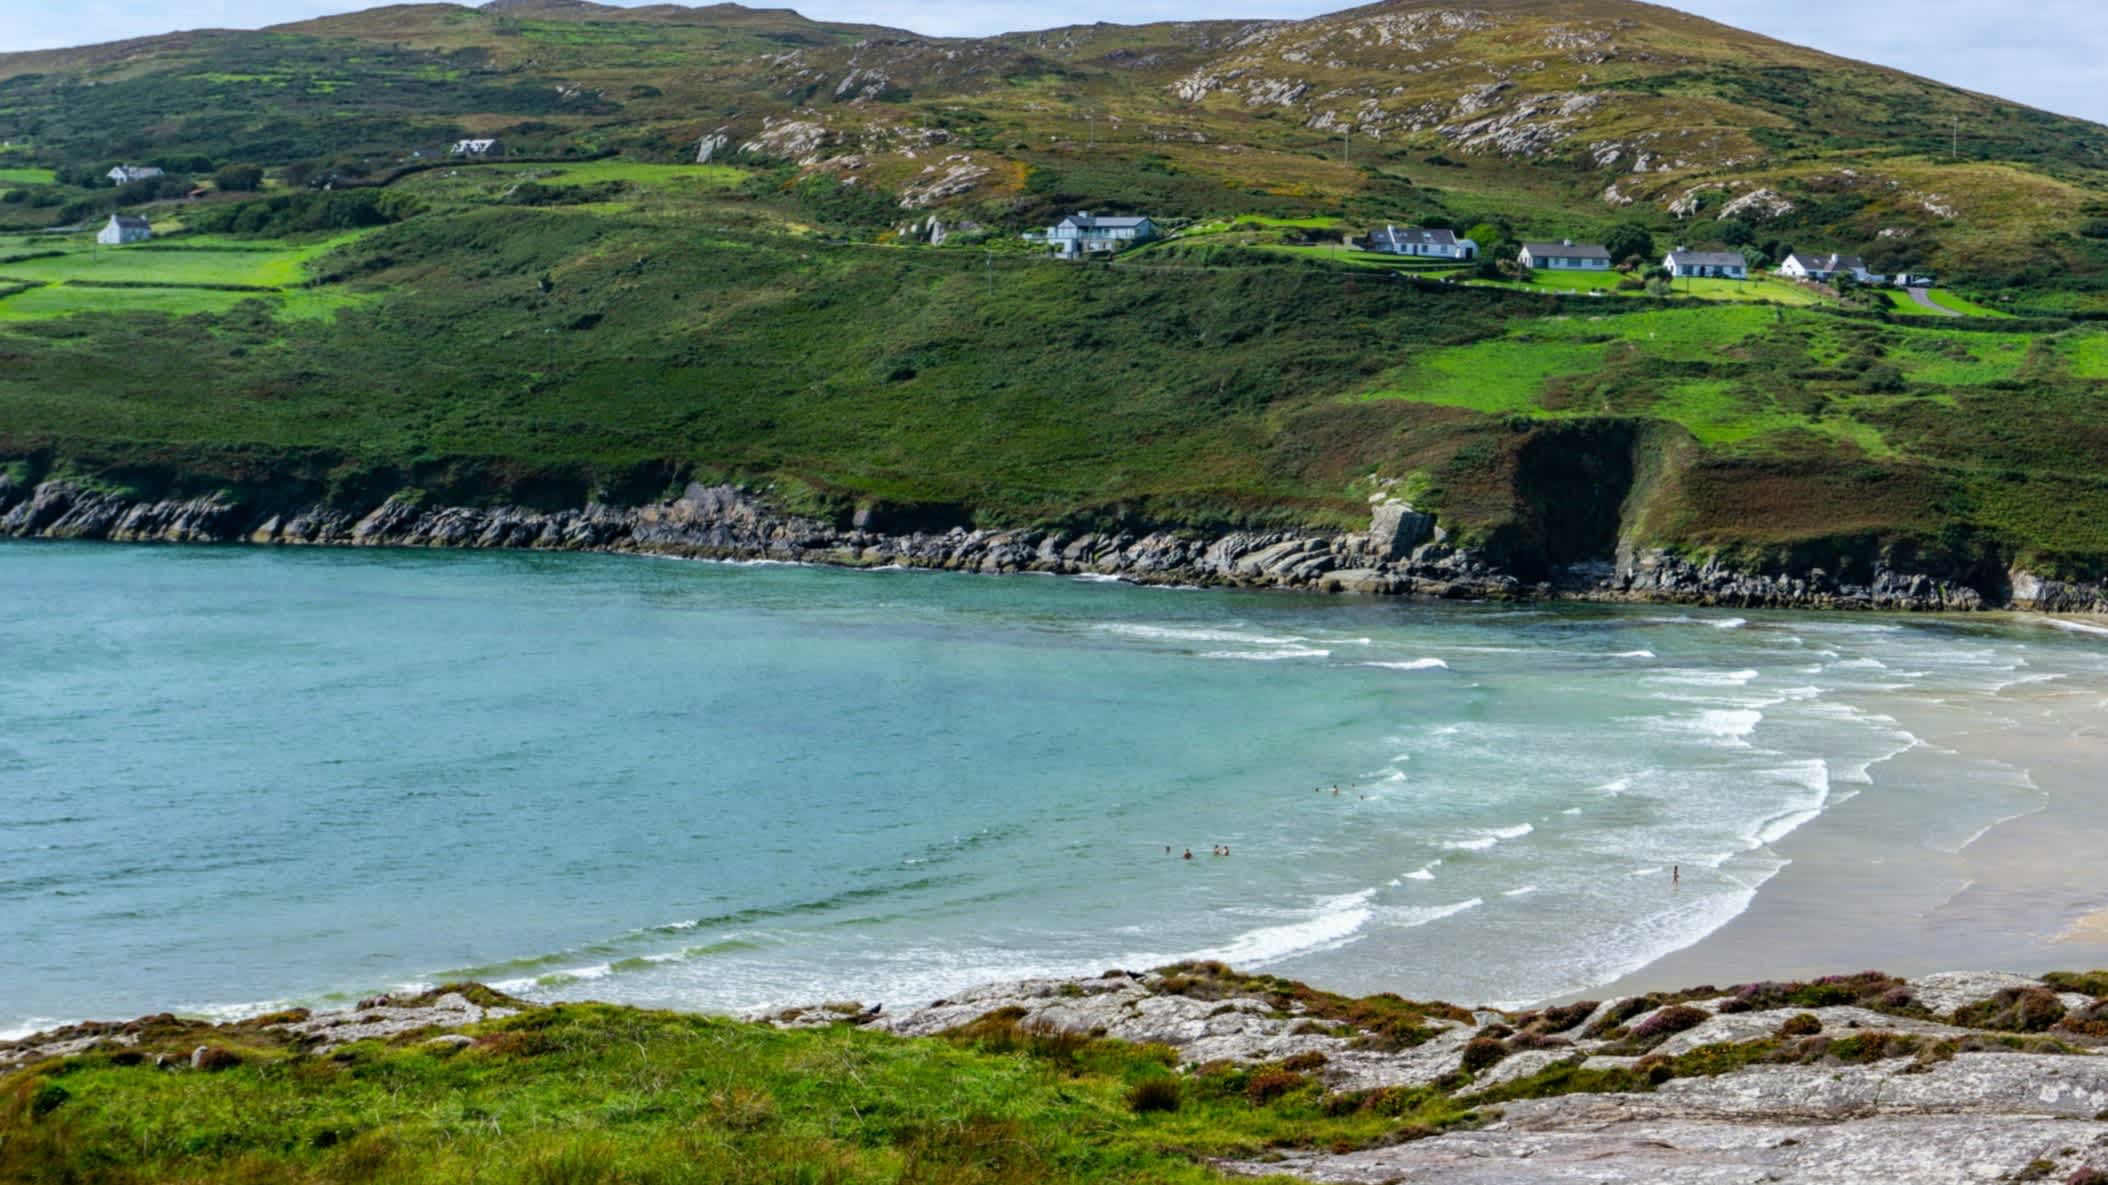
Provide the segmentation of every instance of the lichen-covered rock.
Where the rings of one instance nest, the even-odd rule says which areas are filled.
[[[2006,972],[1950,972],[1927,975],[1908,981],[1914,997],[1925,1007],[1938,1016],[1951,1016],[1957,1009],[1987,1000],[2006,990],[2042,987],[2041,981],[2030,977]]]

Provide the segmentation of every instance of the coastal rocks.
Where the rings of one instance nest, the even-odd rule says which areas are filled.
[[[270,1026],[297,1037],[320,1054],[350,1043],[371,1038],[386,1038],[431,1028],[457,1028],[516,1014],[517,1008],[478,1005],[459,992],[446,992],[431,998],[418,997],[400,1001],[385,996],[363,1002],[355,1009],[316,1013],[304,1019]]]
[[[2044,987],[2040,980],[2005,972],[1951,972],[1932,974],[1908,981],[1913,998],[1936,1015],[1951,1016],[1959,1009],[1991,999],[2002,992]]]
[[[1169,1046],[1188,1067],[1220,1062],[1254,1063],[1317,1055],[1322,1064],[1313,1072],[1332,1090],[1362,1091],[1395,1086],[1425,1086],[1457,1072],[1472,1028],[1451,1021],[1429,1020],[1436,1034],[1418,1046],[1392,1051],[1369,1048],[1355,1040],[1362,1034],[1313,1016],[1299,1007],[1282,1008],[1256,996],[1200,998],[1170,992],[1164,975],[1112,972],[1094,979],[1029,981],[981,986],[901,1015],[880,1014],[869,1026],[904,1036],[931,1036],[958,1029],[991,1016],[1005,1017],[1021,1028]]]
[[[1230,531],[1206,538],[1172,530],[1137,534],[940,526],[969,517],[964,507],[921,515],[859,510],[847,525],[784,512],[740,486],[692,483],[671,500],[632,508],[595,503],[562,511],[512,506],[432,506],[417,492],[405,491],[363,508],[321,504],[258,510],[223,492],[185,499],[147,499],[59,478],[27,486],[0,474],[0,537],[290,545],[425,547],[645,553],[693,558],[1113,578],[1142,584],[1279,588],[1343,594],[1485,599],[1533,598],[1687,603],[1742,607],[1967,611],[1995,606],[1982,592],[1954,581],[1878,566],[1864,579],[1845,580],[1819,569],[1779,574],[1751,573],[1713,559],[1691,560],[1663,550],[1622,549],[1617,556],[1572,564],[1530,584],[1450,541],[1435,516],[1387,492],[1372,497],[1366,531]],[[2054,582],[2014,573],[2010,606],[2058,612],[2108,612],[2108,587]]]
[[[261,1043],[290,1046],[309,1053],[328,1053],[357,1040],[393,1038],[435,1029],[450,1030],[516,1015],[525,1003],[480,985],[464,984],[420,994],[376,996],[347,1009],[319,1011],[297,1008],[220,1024],[161,1013],[124,1022],[87,1021],[0,1043],[0,1073],[47,1060],[107,1050],[122,1065],[149,1059],[160,1068],[214,1071],[230,1068],[244,1061],[243,1048]],[[425,1043],[462,1048],[474,1039],[454,1032],[433,1037]]]
[[[1778,607],[1811,606],[1913,611],[1976,610],[1987,607],[1982,594],[1974,588],[1924,575],[1878,567],[1864,584],[1842,580],[1819,568],[1793,574],[1750,573],[1712,560],[1694,562],[1663,550],[1623,553],[1607,578],[1595,583],[1613,599],[1681,601],[1742,607]]]
[[[1649,1185],[1726,1185],[1753,1182],[1784,1185],[1996,1185],[2020,1179],[2062,1180],[2100,1154],[2107,1139],[2093,1123],[1998,1116],[1894,1116],[1824,1127],[1792,1123],[1710,1123],[1674,1120],[1523,1128],[1504,1123],[1396,1146],[1340,1155],[1298,1154],[1267,1162],[1220,1162],[1216,1167],[1237,1176],[1288,1174],[1318,1182],[1364,1185],[1409,1181],[1417,1185],[1602,1185],[1607,1182],[1645,1182]],[[2035,1178],[2014,1175],[2039,1163],[2054,1166]]]
[[[1345,1185],[1505,1185],[1624,1182],[1705,1185],[1762,1181],[1806,1185],[1989,1185],[2017,1180],[2061,1180],[2091,1165],[2108,1164],[2108,1062],[2093,1040],[2072,1033],[2021,1047],[2009,1034],[1847,1005],[1809,1007],[1783,1002],[1799,992],[1855,980],[1899,982],[1875,975],[1609,1000],[1595,1006],[1512,1012],[1393,1003],[1424,1011],[1403,1043],[1339,1017],[1383,1015],[1355,1003],[1206,963],[1142,974],[1114,970],[1093,978],[984,985],[900,1014],[861,1014],[851,1022],[914,1038],[966,1033],[990,1026],[1166,1045],[1189,1076],[1219,1073],[1225,1065],[1296,1067],[1346,1099],[1386,1087],[1428,1088],[1477,1105],[1477,1120],[1437,1135],[1384,1141],[1359,1149],[1287,1149],[1257,1159],[1214,1162],[1232,1176],[1285,1175]],[[2000,972],[1921,976],[1896,998],[1946,1015],[2018,992],[2049,992],[2038,980]],[[1652,1017],[1679,1011],[1704,1019],[1649,1045],[1639,1035]],[[1599,1075],[1599,1093],[1569,1093],[1566,1066]],[[801,1009],[784,1024],[810,1023]]]

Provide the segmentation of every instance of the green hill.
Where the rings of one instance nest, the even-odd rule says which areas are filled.
[[[2108,309],[2108,159],[2101,128],[1625,0],[1494,2],[1465,11],[1394,2],[1301,22],[1199,22],[943,40],[730,5],[625,9],[560,2],[397,6],[255,32],[202,32],[0,59],[0,451],[18,482],[62,474],[130,492],[369,502],[403,488],[462,503],[651,500],[691,476],[746,480],[793,508],[840,517],[869,502],[934,506],[976,524],[1116,527],[1357,526],[1377,486],[1399,482],[1464,541],[1522,572],[1651,545],[1777,570],[1885,557],[1993,590],[2009,568],[2088,579],[2106,572],[2108,339],[2087,318]],[[1341,248],[1340,235],[1383,221],[1488,228],[1490,248],[1522,238],[1635,236],[1650,243],[1861,252],[1876,269],[1938,273],[1933,300],[1710,280],[1648,295],[1636,274],[1581,286],[1551,272],[1522,283],[1410,269]],[[1019,236],[1075,208],[1146,211],[1182,234],[1108,265],[1055,265]],[[83,234],[45,234],[123,208],[155,218],[154,243],[97,251]],[[451,161],[444,147],[463,136],[501,137],[508,160]],[[157,164],[169,175],[117,188],[100,179],[114,163]],[[265,168],[265,187],[222,174],[245,162]]]

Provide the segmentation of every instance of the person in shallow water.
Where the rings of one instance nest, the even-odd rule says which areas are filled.
[[[1186,849],[1183,855],[1183,859],[1191,861],[1193,859],[1193,855],[1190,849]]]

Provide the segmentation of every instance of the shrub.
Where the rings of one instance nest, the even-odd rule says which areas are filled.
[[[212,175],[215,188],[225,192],[255,192],[262,187],[265,172],[261,167],[251,164],[230,164],[219,169]]]
[[[1327,1064],[1328,1058],[1324,1053],[1312,1050],[1297,1054],[1286,1059],[1281,1063],[1284,1069],[1300,1072],[1307,1072],[1319,1069]]]
[[[61,1084],[54,1082],[42,1082],[30,1093],[29,1108],[32,1117],[43,1117],[56,1110],[71,1098],[71,1093]]]
[[[1488,1036],[1478,1036],[1467,1043],[1462,1054],[1462,1068],[1474,1074],[1496,1064],[1508,1055],[1509,1050],[1501,1040]]]
[[[1819,1018],[1807,1013],[1802,1013],[1791,1017],[1780,1026],[1777,1034],[1782,1037],[1795,1037],[1808,1036],[1821,1032],[1823,1026]]]
[[[1130,1111],[1139,1114],[1157,1112],[1165,1113],[1176,1112],[1182,1103],[1182,1085],[1178,1078],[1166,1076],[1159,1076],[1146,1079],[1133,1085],[1127,1093],[1126,1101]]]
[[[219,1046],[203,1046],[193,1053],[191,1061],[192,1068],[209,1072],[215,1072],[241,1065],[242,1057],[233,1051]]]
[[[1587,1029],[1583,1035],[1591,1038],[1603,1036],[1622,1025],[1628,1020],[1652,1007],[1647,997],[1632,997],[1617,1002]]]
[[[1246,1084],[1246,1096],[1253,1106],[1265,1106],[1282,1096],[1300,1088],[1308,1081],[1302,1074],[1281,1068],[1272,1068],[1255,1071]]]
[[[2065,1018],[2067,1009],[2052,990],[2037,987],[2007,989],[1988,999],[1956,1010],[1955,1022],[1963,1026],[2009,1032],[2039,1032],[2047,1030]]]
[[[2043,981],[2049,986],[2059,991],[2080,993],[2098,998],[2108,997],[2108,971],[2095,971],[2085,972],[2052,972],[2042,976]]]
[[[1532,1028],[1541,1033],[1556,1033],[1566,1031],[1588,1019],[1601,1004],[1597,1001],[1581,1001],[1575,1003],[1547,1008],[1540,1013]]]
[[[1630,1036],[1636,1040],[1657,1042],[1677,1033],[1693,1028],[1709,1019],[1710,1013],[1684,1004],[1673,1004],[1659,1010],[1632,1027]]]

